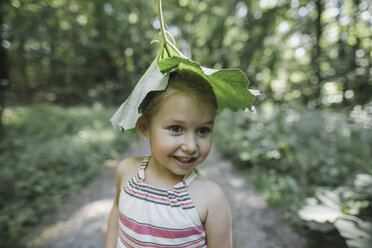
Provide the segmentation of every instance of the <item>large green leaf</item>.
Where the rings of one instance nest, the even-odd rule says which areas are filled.
[[[173,49],[171,45],[163,43],[160,49],[159,55],[154,61],[141,79],[137,84],[134,90],[128,98],[120,107],[111,119],[114,128],[127,131],[133,133],[138,119],[141,115],[140,106],[147,94],[152,91],[161,91],[165,89],[168,83],[169,75],[174,70],[183,69],[192,71],[205,78],[212,88],[216,96],[218,105],[217,114],[221,113],[223,109],[228,108],[234,111],[247,109],[252,110],[253,99],[258,95],[258,91],[250,91],[248,88],[249,82],[244,72],[238,69],[222,69],[218,70],[202,67],[199,63],[189,60],[177,51]]]
[[[198,63],[185,58],[174,56],[163,60],[159,60],[157,64],[161,72],[166,73],[176,69],[186,69],[194,72],[206,79],[211,86],[217,98],[218,110],[218,114],[224,110],[222,109],[228,108],[234,111],[247,109],[252,110],[253,101],[258,92],[256,91],[251,91],[248,89],[249,83],[246,74],[239,69],[221,69],[219,70],[203,67]]]
[[[114,128],[120,130],[124,130],[133,133],[135,130],[136,124],[138,119],[141,115],[140,110],[140,105],[148,93],[152,91],[160,91],[165,89],[168,83],[169,74],[162,74],[159,70],[156,64],[158,57],[157,57],[150,66],[146,72],[142,77],[130,95],[124,103],[119,108],[111,119],[112,124]]]

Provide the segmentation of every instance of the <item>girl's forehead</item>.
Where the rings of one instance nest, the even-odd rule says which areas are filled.
[[[201,105],[212,105],[212,104],[201,96],[198,96],[194,94],[186,94],[181,92],[177,92],[170,95],[165,98],[162,105],[164,106],[168,105],[168,107],[175,106],[179,106],[188,105],[188,107],[194,107],[198,108]]]
[[[189,117],[205,118],[209,119],[213,118],[214,120],[216,114],[216,110],[212,103],[205,101],[199,97],[193,96],[188,95],[180,93],[175,93],[165,98],[161,105],[159,107],[157,114],[162,115],[163,118],[174,116],[174,117],[185,118]]]

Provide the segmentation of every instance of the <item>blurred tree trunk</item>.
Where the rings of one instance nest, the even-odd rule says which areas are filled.
[[[20,37],[19,42],[20,44],[17,50],[19,62],[19,76],[16,78],[22,82],[18,82],[19,88],[17,89],[19,96],[19,98],[26,102],[30,99],[28,92],[28,80],[26,71],[27,65],[27,61],[25,55],[24,49],[26,42],[26,38],[24,37]]]
[[[2,115],[5,105],[5,91],[8,85],[9,79],[9,74],[7,61],[7,57],[5,49],[2,45],[3,43],[3,39],[1,35],[0,38],[0,135],[2,131]],[[3,18],[4,14],[3,12],[4,8],[3,8],[7,1],[2,0],[0,3],[0,27],[2,27],[3,23]]]
[[[315,25],[316,30],[315,31],[316,38],[315,45],[315,50],[313,54],[312,62],[314,66],[314,71],[316,79],[316,82],[313,82],[316,84],[315,89],[314,95],[312,99],[314,102],[316,107],[320,106],[322,101],[321,96],[322,83],[323,79],[322,78],[320,65],[321,59],[321,44],[320,46],[321,41],[322,31],[323,27],[322,26],[321,18],[323,10],[323,1],[321,0],[317,0],[315,3],[317,14]]]
[[[343,96],[345,96],[345,92],[349,89],[349,83],[350,85],[348,78],[345,76],[347,72],[348,68],[345,63],[343,63],[338,65],[338,75],[344,80],[343,83]],[[347,61],[348,57],[348,55],[345,49],[346,43],[343,39],[339,38],[337,43],[338,49],[338,54],[341,62],[342,61]],[[337,6],[340,12],[341,11],[343,0],[338,0],[337,5]],[[343,103],[347,106],[349,105],[350,101],[348,101],[348,99],[343,98]],[[341,15],[338,15],[337,20],[339,24],[341,20]],[[343,32],[345,28],[344,28],[340,26],[341,32]]]
[[[361,38],[357,36],[355,38],[356,42],[351,47],[350,60],[350,64],[348,70],[352,72],[355,75],[353,79],[346,78],[346,82],[349,84],[346,90],[350,89],[359,95],[354,96],[353,103],[356,104],[367,104],[370,100],[368,80],[369,79],[368,72],[364,73],[358,73],[357,70],[359,66],[357,63],[357,57],[356,55],[358,50],[361,50]],[[356,11],[352,15],[353,23],[351,27],[357,27],[360,21],[360,9],[359,11],[360,0],[353,1]],[[349,31],[351,34],[351,29],[349,26]],[[370,64],[366,67],[370,69]]]

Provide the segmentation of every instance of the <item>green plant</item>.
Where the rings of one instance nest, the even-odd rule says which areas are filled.
[[[91,107],[76,107],[64,108],[53,105],[42,104],[29,107],[17,107],[6,109],[4,113],[4,133],[0,141],[0,196],[0,247],[20,247],[24,240],[20,238],[26,236],[33,226],[38,223],[42,218],[62,204],[64,198],[79,189],[96,175],[104,168],[103,164],[106,159],[118,158],[120,154],[127,146],[131,140],[119,134],[115,134],[109,122],[109,117],[113,112],[113,108],[106,109],[101,104],[96,104]]]
[[[257,114],[224,112],[217,122],[214,140],[222,153],[233,160],[235,165],[247,171],[247,177],[264,195],[269,202],[281,205],[285,211],[285,216],[293,222],[303,226],[305,222],[296,214],[302,207],[308,197],[313,197],[319,189],[326,188],[332,192],[340,188],[349,188],[358,174],[372,175],[370,146],[372,148],[371,115],[371,107],[357,108],[348,116],[343,113],[338,113],[327,110],[309,110],[300,105],[292,106],[285,105],[275,106],[270,103],[262,104]],[[345,200],[339,207],[346,211],[345,205],[360,201],[352,197]],[[359,216],[363,221],[367,221],[372,215],[371,211],[363,211],[364,215]],[[328,230],[318,225],[313,229],[327,231],[335,228],[332,224]]]
[[[303,220],[307,221],[307,225],[311,228],[317,230],[329,231],[335,227],[343,238],[345,238],[348,247],[359,248],[368,248],[372,242],[372,176],[365,174],[358,174],[355,179],[352,185],[339,187],[334,189],[319,188],[314,197],[308,198],[304,207],[299,210],[299,215]]]

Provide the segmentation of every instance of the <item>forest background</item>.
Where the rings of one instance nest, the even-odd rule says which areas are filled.
[[[220,151],[240,168],[270,202],[281,207],[287,220],[299,227],[304,236],[310,237],[309,246],[340,247],[367,247],[372,241],[372,154],[372,101],[372,3],[367,0],[228,0],[174,0],[162,2],[168,31],[174,36],[181,51],[190,58],[209,68],[240,68],[246,73],[251,83],[250,88],[260,90],[261,94],[255,102],[257,113],[233,113],[226,111],[221,115],[216,128],[215,142]],[[33,226],[59,206],[64,197],[75,192],[101,171],[105,160],[118,158],[124,149],[133,143],[133,138],[114,134],[108,120],[117,108],[129,94],[155,56],[160,45],[153,40],[159,40],[159,25],[154,0],[2,0],[0,8],[0,121],[1,125],[0,158],[0,247],[16,247],[22,245]]]

